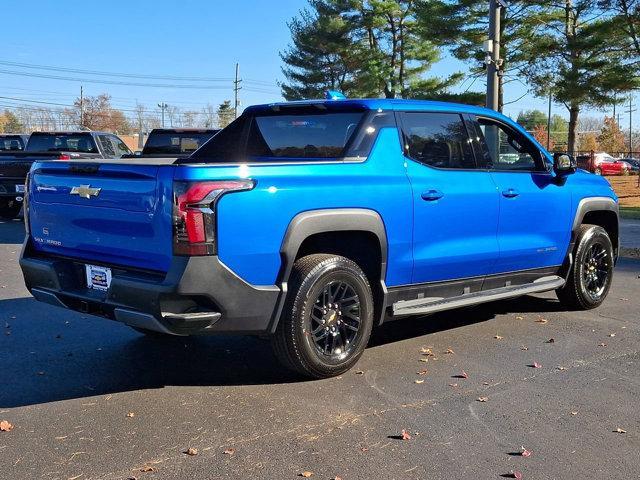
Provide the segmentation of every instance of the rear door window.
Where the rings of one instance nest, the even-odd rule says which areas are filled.
[[[124,155],[128,155],[132,154],[131,150],[127,146],[120,138],[114,135],[110,135],[110,139],[114,149],[116,153],[116,156],[120,158]]]
[[[430,167],[446,169],[475,169],[476,165],[467,130],[461,115],[453,113],[425,112],[406,112],[401,114],[402,128],[405,146],[405,152],[408,157]]]

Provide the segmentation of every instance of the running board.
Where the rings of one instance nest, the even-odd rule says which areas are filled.
[[[540,278],[531,283],[514,286],[507,286],[495,289],[465,294],[459,296],[448,298],[435,297],[395,302],[392,307],[393,316],[395,317],[433,313],[446,310],[516,297],[529,294],[554,290],[561,287],[565,284],[565,280],[558,276],[553,275]]]

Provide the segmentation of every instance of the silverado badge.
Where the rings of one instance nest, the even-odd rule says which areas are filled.
[[[76,186],[71,189],[70,194],[73,195],[78,195],[82,198],[89,199],[92,197],[97,197],[102,189],[100,188],[91,188],[90,185],[79,185],[81,186]]]

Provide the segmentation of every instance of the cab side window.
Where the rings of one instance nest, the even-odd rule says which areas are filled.
[[[121,157],[124,155],[128,155],[132,154],[131,150],[127,146],[120,138],[114,135],[111,135],[110,138],[116,153],[116,156]]]
[[[98,138],[104,154],[107,158],[111,158],[116,157],[116,154],[112,144],[111,143],[107,135],[99,135]]]
[[[451,169],[475,169],[476,165],[470,141],[465,124],[460,114],[450,113],[438,113],[406,112],[401,114],[402,129],[406,155],[412,159],[434,168]]]
[[[480,162],[486,168],[507,171],[539,171],[544,170],[544,161],[538,148],[521,134],[508,126],[491,119],[483,118],[478,118],[478,145],[480,152]]]

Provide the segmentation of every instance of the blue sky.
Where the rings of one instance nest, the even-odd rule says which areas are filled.
[[[282,80],[279,52],[289,43],[289,32],[286,23],[306,4],[306,0],[184,0],[180,2],[165,0],[109,1],[49,0],[3,0],[5,17],[23,20],[3,22],[1,62],[12,62],[110,72],[216,78],[226,79],[215,83],[216,89],[184,89],[113,85],[22,76],[4,73],[8,71],[93,79],[105,78],[78,73],[44,71],[0,64],[0,96],[65,104],[71,104],[83,83],[85,95],[109,93],[116,108],[131,109],[137,101],[152,108],[161,101],[184,109],[199,110],[208,103],[215,105],[232,98],[232,80],[236,62],[240,63],[241,76],[245,81],[240,95],[243,106],[281,99],[276,81]],[[528,96],[505,108],[505,113],[515,116],[520,109],[540,108],[546,111],[546,101]],[[444,59],[435,66],[430,74],[443,75],[456,71],[466,71],[467,66],[444,55]],[[511,84],[506,93],[507,100],[518,98],[526,92],[525,86]],[[115,80],[149,83],[177,83],[170,80],[162,81],[119,78]],[[0,99],[0,108],[24,101]],[[473,89],[484,89],[484,81],[477,81]],[[564,107],[554,106],[555,112],[565,115]]]

